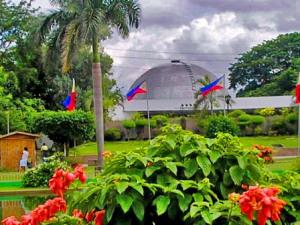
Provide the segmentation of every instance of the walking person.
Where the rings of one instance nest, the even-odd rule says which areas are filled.
[[[25,171],[27,169],[27,165],[29,154],[28,149],[26,146],[23,151],[22,156],[20,162],[20,171],[24,170],[22,171]]]
[[[47,145],[44,143],[43,143],[41,148],[42,156],[42,160],[45,161],[45,159],[48,155],[48,150],[49,150]]]

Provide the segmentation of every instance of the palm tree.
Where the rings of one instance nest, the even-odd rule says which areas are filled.
[[[96,120],[96,135],[98,155],[98,168],[102,168],[103,162],[102,154],[104,147],[104,130],[103,107],[102,80],[101,66],[100,62],[101,40],[110,35],[113,28],[116,28],[120,35],[124,38],[128,36],[130,31],[130,27],[138,28],[140,20],[140,8],[137,0],[51,0],[51,3],[59,9],[44,18],[39,31],[41,40],[48,41],[54,50],[61,49],[62,65],[62,71],[65,73],[69,71],[71,67],[71,62],[72,58],[81,45],[88,45],[92,49],[93,59],[92,71],[93,83],[93,93],[94,109]]]

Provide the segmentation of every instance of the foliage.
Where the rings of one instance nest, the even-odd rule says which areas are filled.
[[[269,108],[265,108],[258,111],[258,113],[262,116],[268,117],[269,116],[273,116],[275,113],[275,109],[272,107],[267,107]]]
[[[281,135],[292,134],[296,134],[297,129],[297,125],[294,121],[293,116],[289,116],[294,114],[289,114],[287,115],[280,115],[272,117],[271,122],[271,127],[272,131],[276,132],[276,134]],[[292,122],[290,122],[289,118],[292,119]]]
[[[242,110],[235,110],[233,111],[232,111],[227,114],[229,116],[227,117],[237,118],[242,115],[246,113]]]
[[[206,136],[210,138],[212,138],[216,137],[218,132],[228,133],[234,135],[238,135],[239,133],[239,129],[234,120],[229,117],[223,116],[213,116],[208,118],[208,123],[206,131]]]
[[[40,164],[34,168],[30,169],[27,170],[24,175],[22,179],[22,183],[24,187],[47,187],[50,179],[54,173],[55,170],[59,168],[63,169],[67,169],[69,167],[68,166],[60,152],[56,154],[48,158],[47,157],[47,161]]]
[[[228,192],[241,191],[241,183],[253,184],[263,181],[261,160],[256,156],[257,152],[242,149],[237,137],[233,137],[229,134],[220,134],[214,139],[208,139],[183,130],[177,125],[163,127],[163,134],[154,139],[149,147],[130,153],[118,153],[104,169],[103,173],[95,183],[91,183],[81,192],[74,192],[74,202],[70,205],[71,209],[77,208],[83,210],[89,210],[95,207],[100,208],[105,208],[106,212],[105,224],[143,224],[147,225],[154,224],[204,224],[208,223],[225,224],[231,204],[221,199],[227,199]],[[247,221],[246,217],[238,211],[232,216],[236,224],[245,224],[240,221]]]
[[[164,115],[156,115],[152,116],[152,119],[156,121],[158,127],[161,127],[166,125],[168,121],[168,117]]]
[[[122,136],[122,135],[121,131],[117,128],[110,128],[112,129],[108,129],[105,131],[105,135],[104,133],[105,140],[110,141],[114,141],[121,140]]]
[[[122,121],[122,124],[125,129],[132,129],[136,127],[135,121],[131,120],[126,120]]]
[[[93,127],[94,122],[92,114],[87,112],[77,110],[73,112],[58,111],[60,112],[47,111],[37,114],[35,118],[35,132],[42,132],[48,135],[50,139],[58,143],[67,143],[73,140],[89,140],[93,137],[94,133],[94,125]]]
[[[147,119],[139,119],[135,121],[136,127],[137,128],[144,128],[147,124],[147,122],[148,124]]]
[[[270,163],[274,162],[273,160],[272,153],[273,155],[273,150],[272,148],[268,146],[258,145],[253,145],[253,148],[259,151],[258,156],[259,157],[263,159],[265,163]]]
[[[229,76],[230,84],[230,88],[238,89],[237,96],[263,96],[286,95],[290,95],[296,84],[300,64],[298,47],[300,42],[300,33],[294,32],[296,33],[291,33],[280,35],[276,38],[272,40],[266,41],[254,47],[249,51],[241,55],[233,65],[229,68],[230,72]]]

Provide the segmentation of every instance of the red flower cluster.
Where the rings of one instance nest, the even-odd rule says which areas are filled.
[[[58,196],[63,197],[64,192],[66,192],[69,187],[74,180],[78,178],[82,183],[85,183],[87,179],[87,176],[85,175],[83,167],[80,165],[78,165],[74,170],[74,174],[67,171],[65,171],[61,169],[56,170],[53,176],[50,180],[49,182],[49,186],[53,193],[57,194]]]
[[[277,221],[280,219],[280,215],[281,211],[286,204],[283,200],[277,198],[277,194],[279,193],[279,189],[274,187],[272,188],[261,188],[257,186],[250,186],[248,191],[244,192],[240,197],[239,203],[242,213],[246,214],[251,222],[254,218],[254,212],[258,213],[257,214],[258,225],[265,225],[267,220],[270,219],[273,221]]]
[[[105,210],[103,210],[95,212],[95,210],[93,210],[89,212],[84,215],[80,210],[76,209],[73,212],[73,216],[78,218],[85,219],[87,223],[94,221],[95,225],[102,225],[103,223],[104,218],[105,214]]]
[[[261,152],[258,155],[258,157],[263,158],[265,162],[270,163],[268,162],[273,162],[272,155],[273,151],[271,147],[267,146],[259,145],[253,145],[253,148],[258,150]]]
[[[22,222],[19,222],[14,216],[6,218],[2,222],[3,225],[37,225],[54,217],[57,212],[65,212],[67,207],[66,202],[63,198],[58,197],[53,199],[49,200],[44,204],[39,206],[28,214],[22,216]]]

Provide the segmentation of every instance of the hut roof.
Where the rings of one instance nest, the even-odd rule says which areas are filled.
[[[18,134],[32,137],[37,138],[41,136],[37,134],[34,134],[23,132],[16,131],[5,135],[0,136],[0,140],[1,139],[11,136]]]

